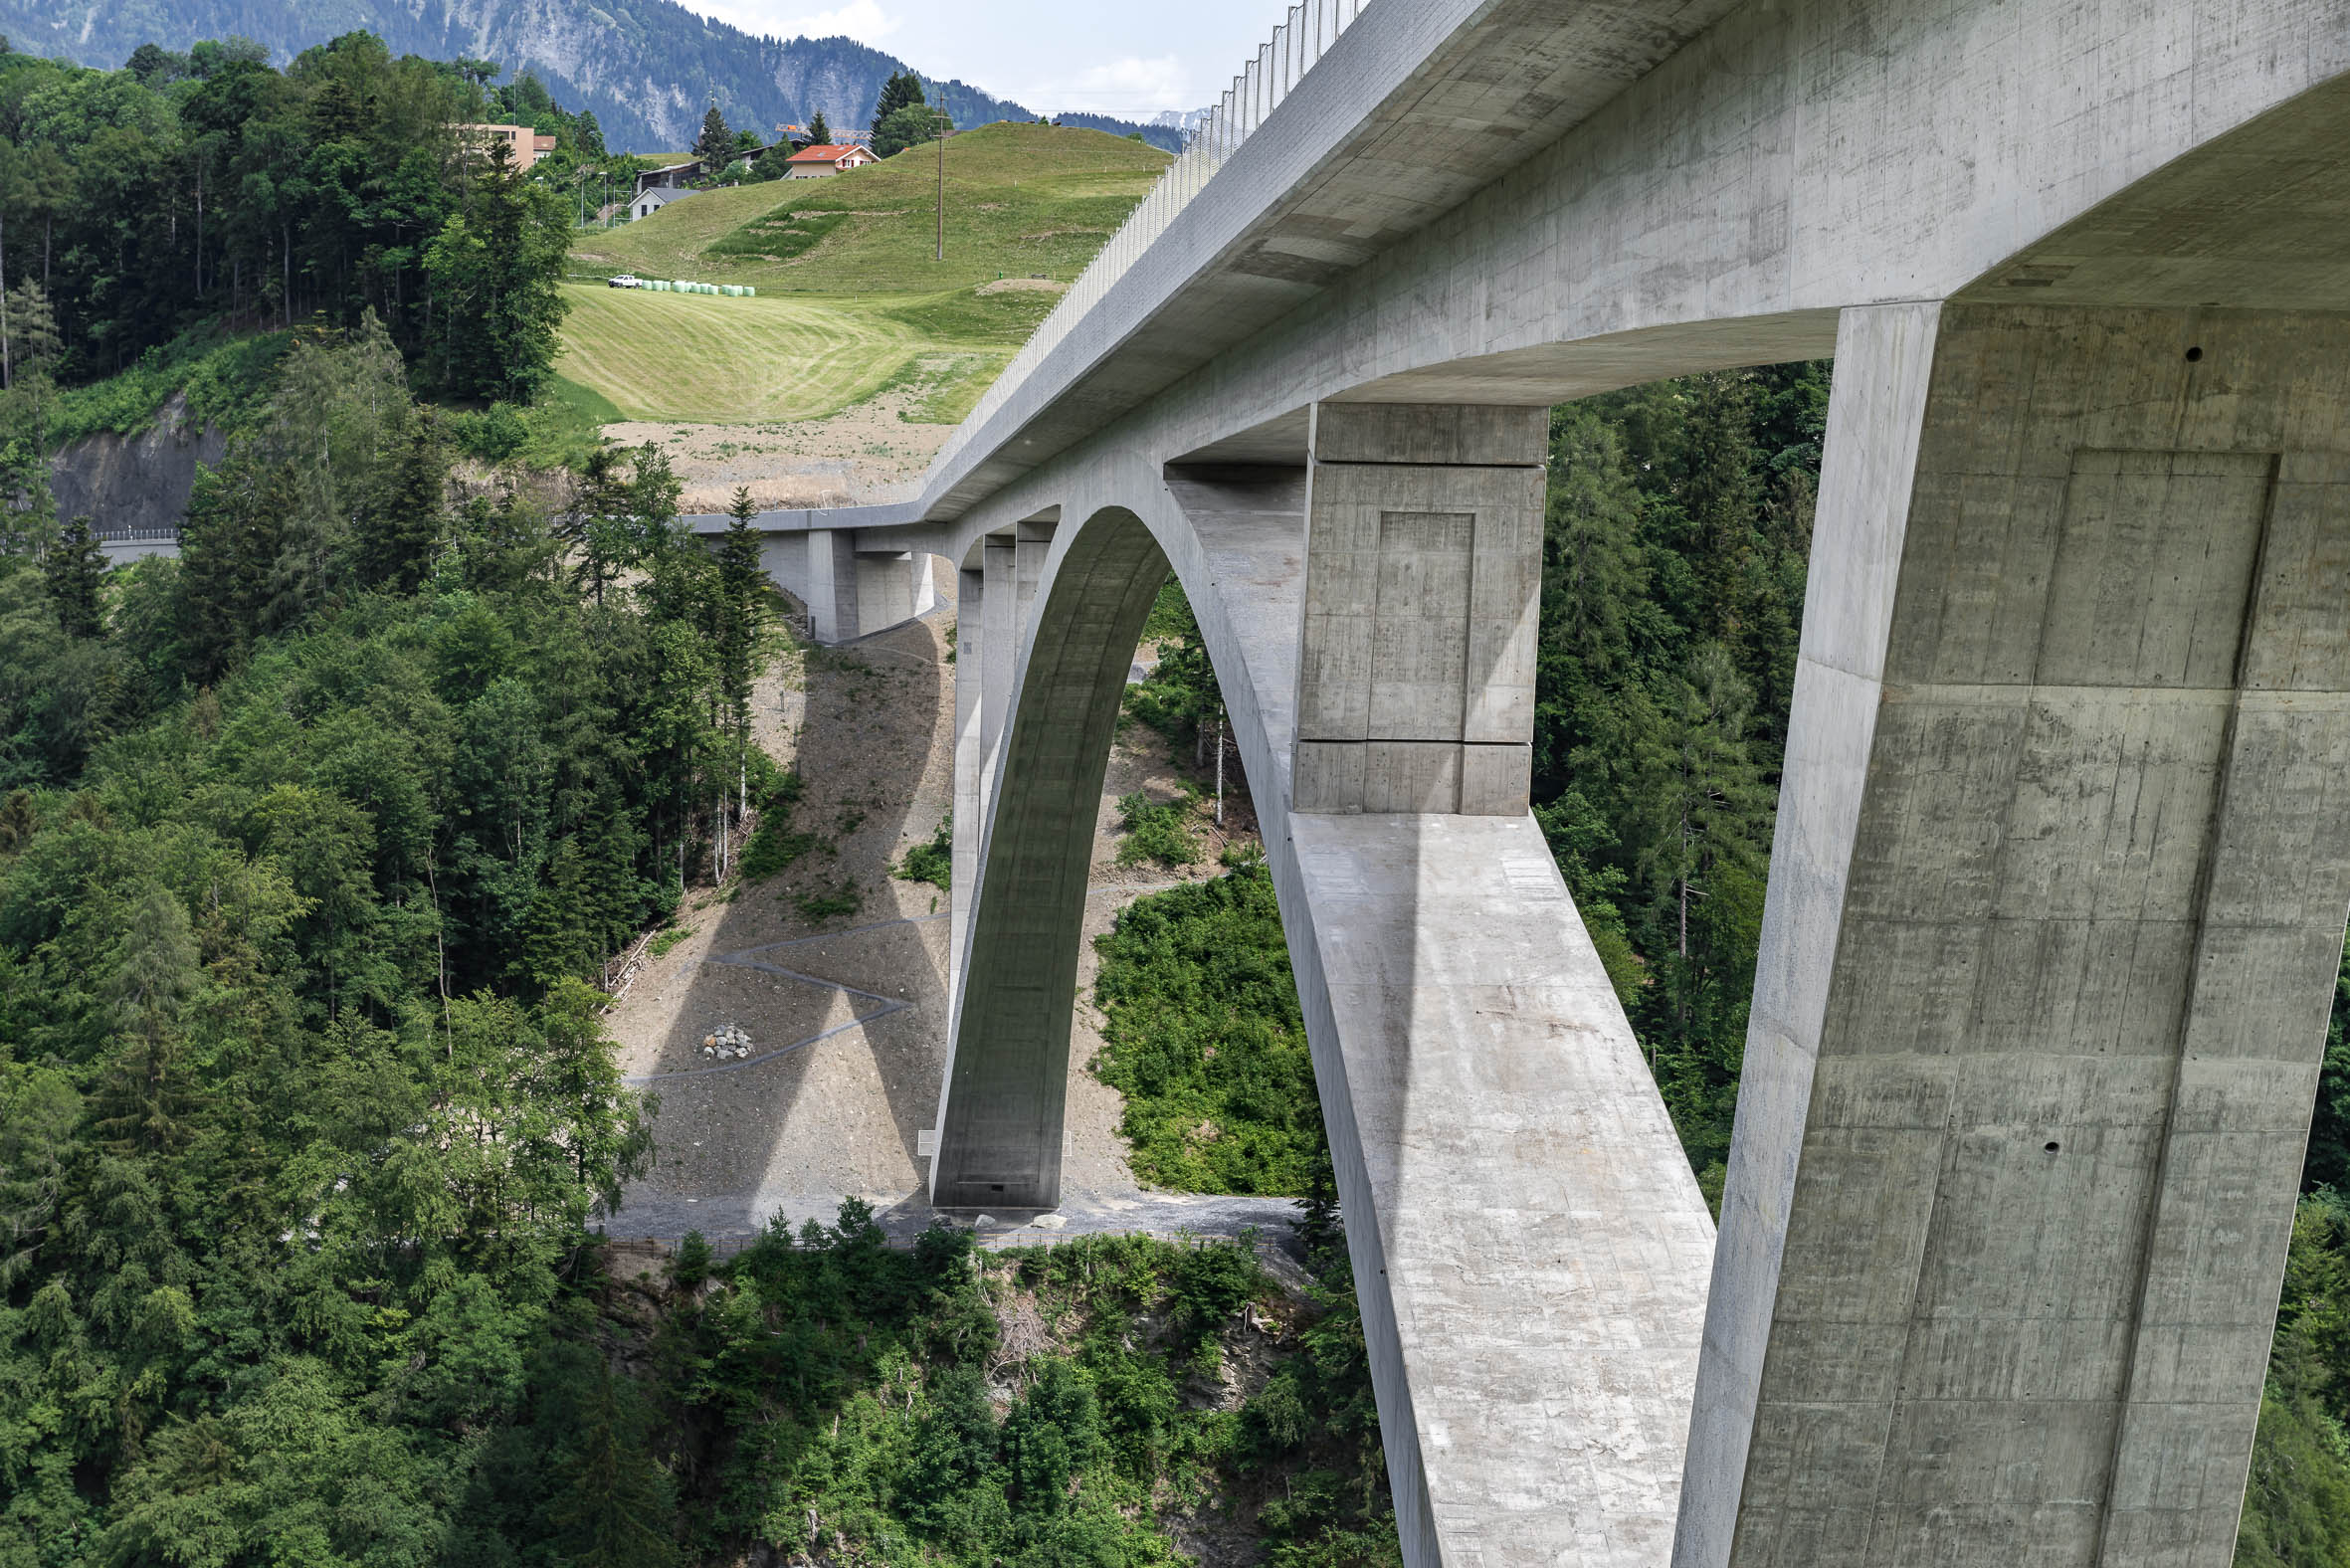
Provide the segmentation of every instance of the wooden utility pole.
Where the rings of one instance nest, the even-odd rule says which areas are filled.
[[[946,138],[946,128],[943,108],[934,107],[934,127],[937,134],[938,158],[936,221],[936,261],[943,262],[943,193],[944,171],[944,142]]]

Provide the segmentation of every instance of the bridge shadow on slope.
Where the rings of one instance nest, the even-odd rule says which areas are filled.
[[[804,781],[790,829],[810,842],[789,868],[723,906],[700,963],[671,982],[688,987],[663,1035],[659,1059],[639,1085],[661,1096],[659,1173],[632,1202],[634,1225],[675,1232],[696,1224],[714,1234],[750,1229],[794,1198],[860,1194],[885,1198],[920,1190],[916,1134],[933,1120],[944,1040],[946,893],[927,884],[893,880],[890,867],[935,831],[952,797],[945,726],[952,706],[945,634],[954,614],[951,600],[930,616],[840,648],[807,650],[802,690],[764,684],[757,698],[762,741]],[[751,1039],[748,1059],[704,1057],[705,1042],[724,1024],[740,1026]],[[847,895],[858,901],[853,912],[819,906]]]

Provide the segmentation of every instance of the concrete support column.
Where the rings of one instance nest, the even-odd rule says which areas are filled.
[[[1312,412],[1307,502],[1307,559],[1298,686],[1293,809],[1315,813],[1418,812],[1517,815],[1528,807],[1547,425],[1545,409],[1321,403]]]
[[[1019,638],[1015,543],[1010,536],[989,536],[983,544],[983,580],[982,640],[977,671],[981,686],[979,807],[969,826],[976,852],[984,843],[993,806],[996,775],[1004,726],[1014,690]]]
[[[935,593],[930,574],[930,555],[918,552],[863,553],[855,557],[860,635],[877,632],[912,619],[935,607]]]
[[[1014,613],[1015,621],[1015,646],[1025,641],[1034,621],[1034,605],[1057,528],[1055,520],[1037,519],[1016,524],[1014,537],[1016,561]]]
[[[805,603],[809,614],[812,639],[821,644],[832,645],[852,640],[859,635],[859,575],[853,534],[847,530],[821,529],[806,533],[807,562]]]
[[[808,598],[807,569],[809,554],[805,536],[797,534],[764,534],[760,542],[760,561],[763,572],[776,587],[806,605]]]
[[[937,590],[932,557],[927,551],[909,551],[909,571],[910,617],[916,618],[927,614],[937,607]]]
[[[947,1016],[951,1022],[960,981],[972,892],[978,877],[983,767],[986,755],[982,729],[985,640],[985,572],[965,569],[959,575],[956,614],[957,627],[954,670],[955,731]]]
[[[2350,885],[2350,321],[2262,313],[1950,304],[1849,310],[1841,328],[1803,640],[1738,1117],[1710,1295],[1674,1563],[2224,1568],[2231,1560]]]

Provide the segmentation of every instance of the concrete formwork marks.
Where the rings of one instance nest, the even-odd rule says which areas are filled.
[[[1529,776],[1546,415],[1541,410],[1334,404],[1315,410],[1299,683],[1295,810],[1318,812],[1459,812],[1509,815],[1525,811]]]
[[[1752,1207],[1727,1212],[1710,1336],[1746,1348],[1721,1360],[1756,1381],[1732,1540],[1721,1479],[1692,1469],[1680,1561],[1750,1564],[2045,1564],[2221,1568],[2230,1561],[2350,884],[2350,447],[2341,429],[2350,326],[2335,317],[1943,306],[1905,505],[1898,485],[1824,489],[1822,539],[1874,533],[1862,560],[1900,562],[1880,658],[1804,671],[1784,789],[1798,797],[1814,772],[1849,796],[1854,746],[1868,759],[1828,923],[1827,981],[1761,977],[1732,1176],[1785,1203],[1784,1245],[1768,1271],[1738,1232],[1771,1229]],[[1736,1295],[1759,1287],[1770,1305],[1767,1350],[1756,1366]],[[1763,1002],[1810,987],[1822,1004],[1815,1034]],[[1709,1366],[1697,1426],[1742,1403]],[[1812,611],[1840,597],[1821,583],[1847,563],[1816,551]],[[1806,818],[1782,814],[1790,863],[1836,861],[1787,837]],[[1902,443],[1863,415],[1831,425]],[[1853,350],[1891,343],[1854,329]]]

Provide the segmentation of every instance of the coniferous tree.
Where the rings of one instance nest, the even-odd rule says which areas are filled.
[[[877,126],[871,148],[879,158],[892,157],[905,149],[940,137],[952,129],[952,121],[941,111],[919,102],[913,102],[894,110]]]
[[[424,380],[447,397],[528,403],[549,376],[558,343],[556,329],[568,307],[557,288],[569,240],[570,204],[561,191],[533,180],[513,161],[504,142],[496,142],[477,165],[468,208],[450,217],[426,249],[423,269],[444,306],[424,356]]]
[[[233,452],[220,470],[200,470],[181,529],[180,636],[190,661],[190,674],[200,683],[209,683],[235,666],[262,625],[272,597],[272,578],[300,496],[292,464],[267,460],[249,450]]]
[[[56,392],[48,373],[61,344],[48,298],[38,284],[29,280],[0,294],[0,321],[5,321],[11,355],[7,386],[0,388],[0,553],[36,553],[48,545],[54,533],[56,505],[50,483],[48,427]]]
[[[813,114],[806,128],[809,145],[824,145],[831,144],[832,132],[823,111],[820,107]]]
[[[760,537],[750,526],[756,512],[747,487],[737,487],[728,510],[729,524],[718,551],[717,642],[721,692],[735,737],[737,810],[747,812],[748,755],[751,745],[750,700],[765,575],[760,559]]]
[[[45,583],[62,629],[71,637],[92,638],[103,634],[101,589],[106,569],[104,551],[91,530],[91,517],[79,514],[64,530],[59,541],[49,549],[42,560]]]
[[[704,173],[713,175],[733,159],[736,143],[719,107],[713,102],[706,110],[699,134],[691,150],[694,157],[702,163]]]
[[[416,591],[430,571],[433,552],[443,533],[448,461],[431,418],[422,414],[409,414],[403,436],[379,466],[379,472],[362,506],[356,544],[358,575],[363,584],[404,594]]]
[[[665,1525],[671,1509],[664,1478],[640,1440],[621,1386],[608,1368],[601,1368],[581,1407],[571,1451],[558,1470],[558,1489],[547,1512],[564,1550],[564,1560],[587,1568],[663,1568],[677,1559],[677,1549]]]
[[[881,126],[892,114],[905,107],[924,103],[926,99],[919,77],[910,72],[892,72],[880,93],[871,122],[872,133],[878,137]]]
[[[592,594],[596,606],[603,606],[605,586],[637,558],[634,519],[634,486],[623,470],[621,457],[609,447],[598,447],[589,454],[580,475],[573,485],[571,502],[555,530],[572,555],[573,579]]]

